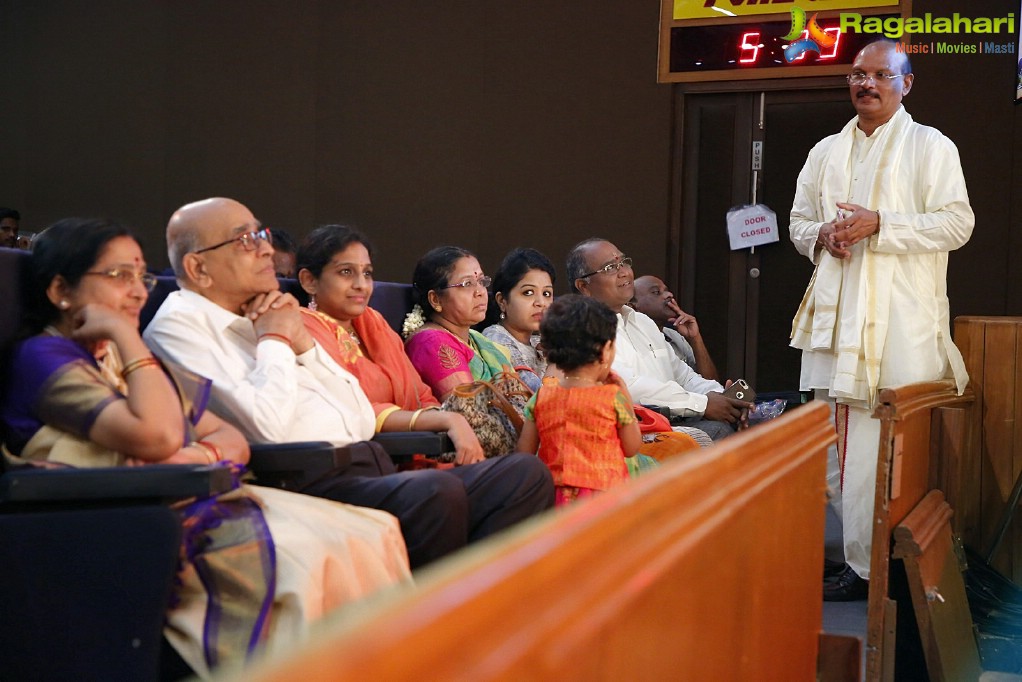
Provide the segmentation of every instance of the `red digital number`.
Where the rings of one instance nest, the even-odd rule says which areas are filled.
[[[744,34],[740,45],[741,55],[738,61],[744,64],[755,63],[758,58],[759,52],[762,46],[759,42],[760,32],[748,32]]]
[[[818,60],[825,60],[834,59],[837,55],[842,34],[839,27],[830,28],[824,29],[825,32],[834,36],[835,40],[833,46],[819,56]]]

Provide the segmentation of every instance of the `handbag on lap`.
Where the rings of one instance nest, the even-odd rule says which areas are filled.
[[[532,392],[514,373],[502,372],[489,381],[480,380],[458,386],[449,394],[442,406],[443,410],[458,413],[465,417],[475,433],[487,458],[506,454],[514,450],[524,422],[523,418],[524,408]]]

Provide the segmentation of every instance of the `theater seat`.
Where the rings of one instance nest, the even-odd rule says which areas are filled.
[[[231,486],[231,474],[223,467],[164,466],[81,469],[8,468],[0,458],[0,595],[0,672],[1,680],[156,680],[165,678],[163,628],[179,564],[182,521],[169,503],[223,492]]]

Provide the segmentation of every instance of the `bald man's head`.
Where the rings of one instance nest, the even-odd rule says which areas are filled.
[[[859,116],[858,126],[869,136],[878,127],[891,119],[901,107],[902,100],[910,91],[914,81],[908,57],[898,49],[896,41],[878,40],[865,46],[856,56],[852,66],[849,83],[851,100]]]
[[[232,213],[245,213],[252,221],[251,212],[242,204],[232,199],[217,197],[189,203],[178,209],[172,216],[167,226],[166,235],[169,259],[176,276],[180,279],[186,278],[183,263],[184,256],[203,247],[202,234],[209,233],[219,225],[233,219]]]
[[[272,256],[273,252],[269,234],[246,206],[230,198],[212,198],[187,204],[176,211],[169,221],[166,234],[169,258],[182,287],[196,292],[234,312],[240,311],[242,304],[256,295],[278,289]]]
[[[674,311],[667,306],[667,302],[674,299],[673,295],[663,282],[655,276],[646,275],[635,279],[634,284],[636,309],[650,317],[661,326],[667,326],[669,318],[675,315]]]

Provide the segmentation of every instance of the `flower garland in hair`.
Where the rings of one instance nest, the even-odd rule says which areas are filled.
[[[423,314],[423,310],[419,304],[415,304],[410,312],[406,316],[402,326],[402,336],[406,339],[421,328],[425,323],[425,319]]]

